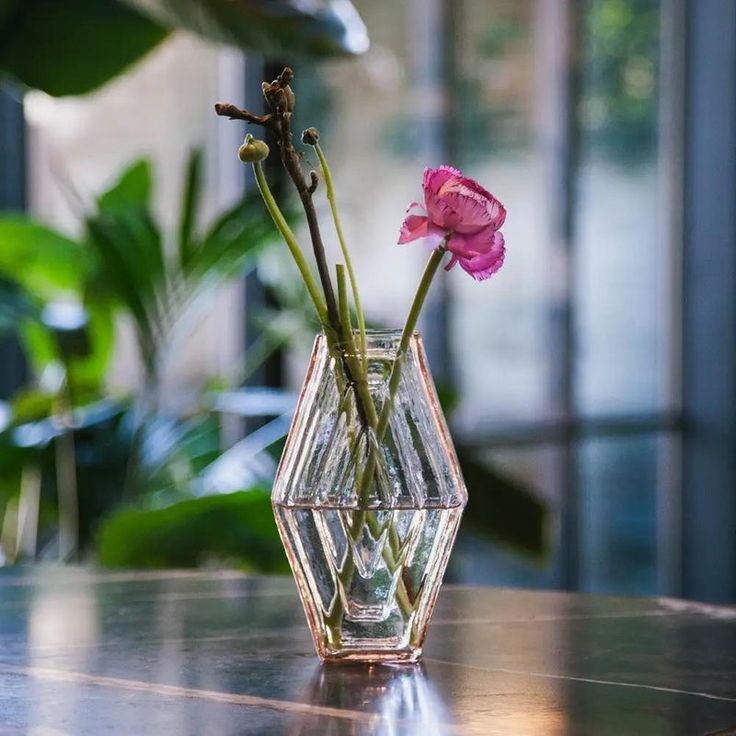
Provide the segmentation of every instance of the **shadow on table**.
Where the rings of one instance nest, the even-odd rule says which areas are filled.
[[[375,734],[401,733],[407,736],[428,736],[444,734],[452,730],[449,711],[431,682],[422,664],[397,666],[377,665],[331,664],[318,665],[305,691],[299,694],[299,700],[314,707],[314,713],[301,715],[292,721],[289,734],[302,736],[313,735],[327,736],[346,733]]]

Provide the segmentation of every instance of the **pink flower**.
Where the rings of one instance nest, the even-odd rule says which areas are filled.
[[[504,237],[499,231],[505,221],[506,209],[495,197],[473,180],[463,176],[459,170],[449,166],[441,166],[436,169],[426,169],[423,177],[424,207],[414,201],[406,211],[416,208],[427,214],[408,214],[401,227],[398,243],[403,244],[422,238],[432,248],[436,248],[449,235],[446,247],[453,254],[445,270],[452,269],[457,263],[477,281],[487,279],[502,267],[505,254]]]

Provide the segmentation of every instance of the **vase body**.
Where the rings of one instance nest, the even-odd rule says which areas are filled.
[[[467,494],[418,334],[412,337],[407,350],[399,356],[400,332],[372,331],[366,335],[365,349],[356,350],[357,336],[348,353],[340,346],[330,345],[324,335],[318,335],[274,485],[273,502],[277,523],[299,590],[318,655],[323,659],[378,661],[417,661],[466,501]]]

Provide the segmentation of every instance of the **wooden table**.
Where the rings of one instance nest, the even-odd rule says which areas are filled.
[[[40,736],[107,734],[218,736],[222,734],[412,734],[470,734],[489,735],[622,734],[736,734],[736,609],[663,599],[622,599],[555,593],[446,586],[441,594],[422,667],[320,666],[316,660],[291,579],[247,577],[237,573],[100,573],[88,570],[40,569],[0,571],[0,733]]]

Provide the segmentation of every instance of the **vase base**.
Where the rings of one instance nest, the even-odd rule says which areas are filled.
[[[393,651],[379,650],[343,650],[335,652],[318,652],[320,660],[326,663],[355,663],[378,664],[410,664],[418,662],[422,656],[422,648],[413,648]]]

